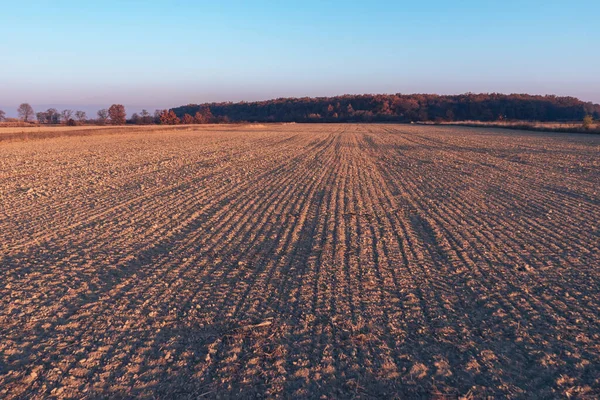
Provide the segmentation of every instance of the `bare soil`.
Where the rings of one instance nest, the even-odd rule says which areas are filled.
[[[584,128],[582,121],[566,122],[552,122],[530,121],[523,121],[519,120],[513,121],[479,121],[467,120],[465,121],[439,122],[420,122],[423,124],[435,124],[461,126],[497,128],[501,128],[523,130],[528,130],[548,132],[576,133],[599,134],[600,132],[600,123],[597,122],[592,124],[589,128]]]
[[[0,398],[244,398],[263,397],[360,398],[421,397],[596,398],[600,390],[600,136],[538,133],[475,128],[395,125],[280,125],[259,127],[197,127],[187,130],[108,133],[101,129],[94,134],[0,143]]]

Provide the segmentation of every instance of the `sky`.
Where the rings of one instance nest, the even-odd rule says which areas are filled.
[[[600,104],[600,0],[502,0],[356,1],[317,0],[193,1],[115,0],[93,1],[69,0],[0,0],[0,108],[13,115],[19,103],[28,102],[38,110],[54,106],[92,111],[116,103],[124,104],[130,112],[213,101],[248,101],[274,98],[369,93],[436,93],[495,92],[569,95]]]

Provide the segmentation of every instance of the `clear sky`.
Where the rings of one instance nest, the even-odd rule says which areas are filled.
[[[160,1],[111,0],[97,1],[65,0],[2,0],[0,10],[0,106],[10,113],[20,102],[29,102],[38,108],[51,105],[85,108],[104,107],[116,102],[125,104],[130,111],[168,107],[198,102],[253,100],[292,96],[315,96],[351,93],[411,93],[518,92],[569,95],[600,103],[600,0],[520,0],[338,1],[334,0]]]

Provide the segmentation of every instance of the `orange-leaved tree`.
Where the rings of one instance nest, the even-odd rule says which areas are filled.
[[[207,106],[202,106],[200,110],[196,113],[194,119],[196,124],[205,124],[214,122],[214,117],[209,107]]]
[[[108,110],[108,115],[110,119],[110,123],[113,125],[124,125],[126,122],[126,113],[125,108],[123,105],[119,104],[112,104]]]
[[[163,110],[161,114],[160,115],[160,123],[166,125],[175,125],[180,123],[179,119],[173,111],[174,110]]]

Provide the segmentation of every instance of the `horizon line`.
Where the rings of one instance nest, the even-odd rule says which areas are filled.
[[[600,103],[592,100],[585,100],[580,97],[573,95],[563,95],[548,93],[509,92],[511,93],[494,91],[486,92],[468,92],[456,93],[414,92],[380,92],[346,93],[333,95],[315,96],[286,96],[272,97],[249,100],[230,100],[216,101],[190,102],[169,107],[151,106],[145,106],[137,104],[130,104],[117,102],[108,104],[95,103],[75,104],[62,102],[58,103],[29,103],[32,107],[65,108],[74,110],[78,107],[86,109],[96,108],[100,110],[104,108],[108,108],[113,104],[122,104],[127,109],[154,111],[157,110],[169,110],[190,105],[227,104],[254,103],[286,99],[319,99],[334,98],[348,96],[409,96],[420,95],[446,97],[488,95],[499,95],[503,96],[522,95],[544,97],[569,98],[575,99],[584,103],[589,103],[596,106],[600,105]],[[15,112],[19,105],[27,102],[10,105],[0,105],[0,109],[6,112],[8,117],[12,114],[7,111],[13,107]]]

